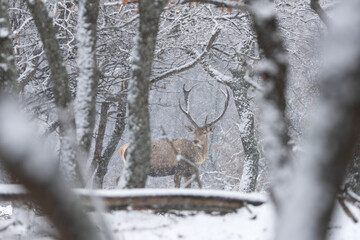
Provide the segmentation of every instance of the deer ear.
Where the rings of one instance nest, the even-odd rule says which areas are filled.
[[[215,125],[213,125],[209,127],[210,132],[213,132],[215,128]]]
[[[185,126],[185,129],[190,132],[194,132],[194,128],[190,126],[186,125],[188,126]]]

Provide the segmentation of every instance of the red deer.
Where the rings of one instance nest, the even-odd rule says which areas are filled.
[[[191,188],[191,183],[189,181],[196,170],[193,166],[197,167],[204,162],[208,155],[209,150],[208,141],[208,136],[210,132],[213,132],[215,125],[224,115],[227,109],[229,101],[229,93],[226,88],[226,93],[221,90],[226,99],[224,108],[222,112],[214,121],[207,123],[207,116],[203,126],[199,126],[190,115],[189,108],[188,96],[190,92],[195,86],[186,91],[184,84],[183,89],[186,107],[185,111],[182,106],[179,98],[179,105],[180,109],[186,116],[193,126],[185,126],[185,129],[194,133],[194,139],[181,138],[175,139],[171,141],[167,140],[155,140],[151,142],[152,147],[151,151],[150,168],[148,175],[154,177],[174,175],[175,188],[180,188],[181,179],[183,176],[187,188]],[[120,154],[125,164],[126,164],[126,151],[129,145],[128,143],[120,147]],[[192,162],[193,167],[188,163],[185,162],[188,161]],[[181,156],[185,161],[180,158],[177,156]]]

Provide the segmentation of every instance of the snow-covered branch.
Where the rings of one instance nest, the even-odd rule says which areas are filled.
[[[183,4],[191,2],[195,2],[212,4],[218,7],[223,7],[227,8],[243,10],[248,11],[250,10],[249,5],[242,3],[238,2],[234,2],[223,0],[184,0],[180,2]]]
[[[151,85],[159,81],[172,75],[180,73],[189,69],[193,67],[198,63],[202,61],[206,55],[210,50],[213,44],[220,33],[221,29],[217,27],[216,26],[214,30],[213,28],[212,34],[208,42],[207,43],[205,48],[202,53],[197,56],[194,60],[179,67],[174,69],[171,69],[154,78],[150,81]]]

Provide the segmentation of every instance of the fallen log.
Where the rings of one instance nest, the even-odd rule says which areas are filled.
[[[154,210],[158,211],[179,210],[190,210],[212,212],[220,212],[222,213],[233,212],[242,207],[249,205],[258,206],[266,202],[266,197],[258,194],[244,194],[244,193],[215,190],[183,189],[137,189],[115,190],[74,189],[74,191],[80,198],[82,203],[87,207],[92,208],[93,198],[102,200],[108,210]],[[0,185],[0,201],[26,201],[30,194],[20,185]]]

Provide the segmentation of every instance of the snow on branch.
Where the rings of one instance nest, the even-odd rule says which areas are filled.
[[[220,190],[181,189],[136,189],[114,190],[98,190],[76,189],[73,192],[80,197],[82,203],[92,209],[90,199],[94,197],[101,199],[105,204],[108,210],[145,210],[145,209],[166,211],[167,210],[190,210],[212,212],[220,212],[225,213],[230,212],[234,212],[238,209],[249,205],[258,206],[264,204],[268,199],[262,195],[256,194],[247,194],[236,192],[231,192]],[[29,197],[25,189],[18,185],[0,185],[0,200],[14,201],[25,200]]]
[[[238,9],[248,11],[250,10],[249,5],[243,3],[235,2],[220,0],[185,0],[181,1],[181,4],[185,4],[191,2],[207,3],[210,4],[214,5],[218,7],[223,7],[227,8]]]
[[[223,74],[214,68],[207,62],[204,62],[204,60],[201,64],[206,72],[213,78],[218,82],[229,86],[230,85],[234,83],[234,82],[233,78]],[[263,90],[264,92],[264,88],[254,81],[248,77],[248,71],[246,71],[246,74],[244,78],[242,79],[246,82],[252,87],[258,91],[262,92]]]
[[[221,30],[220,28],[216,26],[213,30],[210,38],[206,45],[206,46],[202,53],[197,56],[194,60],[175,69],[171,69],[154,78],[150,81],[150,84],[153,84],[157,82],[174,74],[176,74],[187,70],[193,67],[198,63],[204,59],[204,58],[209,52],[219,34],[220,34]]]

